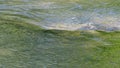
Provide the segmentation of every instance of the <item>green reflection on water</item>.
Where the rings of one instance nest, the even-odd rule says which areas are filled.
[[[42,1],[36,0],[37,1],[29,0],[23,0],[25,1],[17,0],[10,0],[12,1],[5,0],[1,0],[0,3],[0,55],[0,68],[108,68],[119,68],[120,64],[119,60],[120,54],[119,56],[120,46],[120,32],[115,31],[115,32],[92,31],[76,31],[56,30],[47,30],[39,27],[32,24],[27,24],[29,23],[38,21],[43,23],[47,20],[51,23],[51,19],[48,19],[48,17],[57,18],[61,18],[56,20],[60,21],[64,19],[64,18],[68,17],[68,18],[78,14],[83,16],[85,16],[81,14],[84,13],[87,9],[87,12],[92,12],[95,8],[98,9],[102,9],[107,8],[111,10],[112,8],[115,13],[118,13],[114,16],[119,16],[118,11],[119,13],[119,0],[114,1],[112,0],[99,0],[101,1],[95,0],[59,0],[61,1],[55,0],[46,0]],[[101,14],[108,14],[106,13],[110,11],[105,9],[101,11]],[[4,7],[4,6],[4,4],[9,6]],[[76,4],[80,6],[75,7]],[[52,22],[57,21],[52,19],[53,20]],[[80,5],[82,5],[82,9],[81,7]],[[14,6],[12,7],[8,7],[10,6]],[[40,7],[39,9],[37,8]]]

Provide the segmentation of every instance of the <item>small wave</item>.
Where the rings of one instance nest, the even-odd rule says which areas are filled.
[[[7,3],[3,0],[0,4],[0,8],[1,18],[7,16],[5,17],[9,16],[9,18],[12,17],[18,17],[22,19],[30,21],[34,24],[42,27],[46,29],[50,29],[65,30],[99,30],[111,31],[120,30],[120,20],[119,10],[117,11],[112,7],[107,7],[106,8],[107,4],[104,4],[105,5],[100,7],[100,5],[103,5],[103,2],[101,3],[97,3],[97,1],[95,5],[91,5],[93,4],[91,0],[89,4],[87,2],[89,1],[77,0],[69,0],[69,2],[67,2],[67,0],[56,1],[56,0],[51,1],[45,0],[46,1],[40,0],[42,1],[36,0],[38,1],[28,0],[17,0],[7,1]],[[90,5],[92,6],[89,6]]]

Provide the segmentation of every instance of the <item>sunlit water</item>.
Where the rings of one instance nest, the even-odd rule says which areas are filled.
[[[4,14],[13,17],[17,17],[25,20],[29,22],[27,23],[30,23],[38,25],[43,28],[48,29],[68,30],[105,30],[109,31],[116,30],[120,30],[120,15],[119,5],[119,0],[113,1],[115,0],[100,0],[102,1],[96,0],[59,0],[61,1],[55,0],[0,0],[0,14]]]

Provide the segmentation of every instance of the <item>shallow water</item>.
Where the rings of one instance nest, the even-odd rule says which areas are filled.
[[[48,29],[68,30],[103,30],[107,31],[120,30],[120,8],[119,10],[120,4],[119,6],[120,1],[118,0],[100,0],[102,1],[96,0],[59,0],[61,1],[55,0],[0,0],[0,14],[7,15],[13,17],[22,18],[30,23],[38,25],[43,28]]]
[[[0,68],[119,68],[120,66],[120,54],[119,56],[120,50],[120,32],[115,30],[120,30],[120,19],[119,21],[120,15],[120,0],[58,0],[5,0],[0,0]],[[110,31],[115,31],[113,32],[108,32]],[[54,30],[51,29],[56,29]],[[109,31],[107,32],[104,31]]]

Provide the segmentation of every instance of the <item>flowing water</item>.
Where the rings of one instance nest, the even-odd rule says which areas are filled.
[[[120,0],[0,0],[0,68],[119,68],[120,66],[120,57],[119,52],[120,54],[120,31],[119,33],[120,27]]]
[[[30,23],[38,25],[43,28],[48,29],[68,30],[104,30],[109,31],[116,30],[120,30],[120,8],[119,10],[120,4],[119,6],[120,1],[118,0],[98,0],[59,0],[61,1],[55,0],[0,0],[0,14],[4,14],[9,16],[12,17],[18,17],[22,19],[22,18],[26,20]]]

